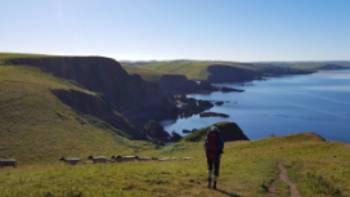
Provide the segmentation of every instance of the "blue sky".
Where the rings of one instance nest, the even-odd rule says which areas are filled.
[[[2,0],[0,8],[0,51],[77,55],[99,55],[110,56],[120,60],[173,59],[195,59],[249,61],[312,60],[350,60],[350,0],[344,0],[173,0]]]

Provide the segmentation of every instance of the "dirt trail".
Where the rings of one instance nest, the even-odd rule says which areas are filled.
[[[294,183],[289,179],[287,170],[282,163],[278,163],[279,174],[278,176],[268,188],[268,196],[271,197],[276,197],[276,185],[279,180],[280,180],[287,184],[288,186],[290,197],[301,197],[301,196]]]

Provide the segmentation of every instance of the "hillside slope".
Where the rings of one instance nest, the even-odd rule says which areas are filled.
[[[222,162],[221,174],[217,191],[206,189],[207,172],[205,157],[203,150],[203,142],[190,143],[184,142],[167,146],[157,150],[151,150],[139,153],[140,155],[170,157],[178,157],[191,156],[191,160],[131,162],[95,165],[85,164],[73,167],[59,164],[45,165],[34,165],[19,167],[15,169],[1,169],[0,174],[0,191],[5,196],[21,196],[25,195],[44,196],[159,196],[271,196],[267,189],[274,184],[274,196],[289,196],[289,186],[279,178],[280,166],[284,168],[289,180],[295,184],[296,188],[301,195],[306,197],[321,196],[350,196],[350,149],[349,145],[333,142],[327,142],[318,136],[310,133],[305,133],[283,137],[274,137],[262,140],[249,142],[250,141],[226,142]]]
[[[135,66],[126,64],[122,64],[123,68],[130,74],[136,74],[140,76],[145,80],[147,81],[156,82],[160,80],[161,76],[166,74],[168,73],[158,71],[153,69],[148,69],[147,67]]]
[[[19,163],[30,163],[38,160],[45,161],[52,161],[64,155],[82,155],[99,153],[124,152],[133,152],[133,147],[139,143],[127,140],[124,136],[129,136],[122,130],[118,129],[86,113],[80,113],[62,102],[59,98],[55,96],[54,91],[74,91],[84,95],[95,100],[99,100],[99,96],[95,93],[76,86],[68,81],[57,78],[42,72],[38,68],[28,67],[0,65],[0,158],[15,157]],[[122,117],[112,115],[116,120],[123,122],[128,126]]]
[[[349,69],[350,67],[350,61],[303,61],[291,62],[285,61],[287,62],[259,62],[255,63],[256,65],[263,66],[267,66],[271,65],[281,67],[289,68],[293,68],[301,70],[311,71],[324,70],[328,70],[345,69]]]
[[[206,61],[184,60],[176,60],[174,61],[161,61],[139,62],[122,62],[123,67],[137,67],[143,69],[126,69],[131,72],[146,76],[145,78],[152,80],[153,79],[159,79],[158,75],[162,74],[176,74],[185,76],[191,80],[199,80],[217,83],[218,82],[241,82],[259,79],[265,76],[291,74],[300,74],[309,73],[309,71],[301,70],[297,68],[278,66],[280,65],[266,64],[242,63],[238,62],[214,61]],[[154,71],[153,74],[149,71]]]

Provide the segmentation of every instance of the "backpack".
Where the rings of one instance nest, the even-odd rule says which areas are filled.
[[[223,147],[222,140],[221,136],[220,136],[219,132],[215,131],[210,131],[212,132],[208,132],[205,145],[207,155],[208,159],[213,160],[221,153]]]

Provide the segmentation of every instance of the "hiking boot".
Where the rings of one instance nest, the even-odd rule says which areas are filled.
[[[215,180],[213,184],[213,189],[217,190],[215,189],[217,189],[217,182]]]
[[[209,177],[208,182],[208,188],[211,188],[211,179]]]

